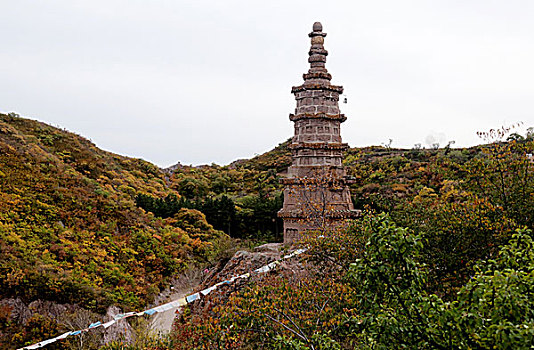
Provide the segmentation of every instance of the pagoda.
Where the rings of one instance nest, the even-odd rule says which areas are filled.
[[[296,100],[295,114],[290,114],[289,119],[294,122],[294,134],[290,147],[292,154],[292,164],[288,169],[286,177],[281,180],[285,186],[283,207],[277,214],[284,220],[284,244],[291,244],[302,237],[303,232],[310,230],[322,230],[336,226],[348,219],[357,215],[352,203],[349,189],[347,185],[350,181],[342,164],[343,152],[348,149],[348,145],[342,142],[340,134],[340,124],[346,120],[345,115],[340,113],[338,102],[344,87],[330,84],[331,76],[325,67],[327,52],[323,46],[326,33],[322,33],[322,24],[316,21],[313,25],[313,30],[309,35],[311,42],[309,57],[310,69],[303,75],[304,84],[291,88]]]

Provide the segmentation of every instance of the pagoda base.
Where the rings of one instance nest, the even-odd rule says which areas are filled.
[[[284,245],[292,245],[300,240],[306,231],[317,231],[323,229],[331,230],[344,225],[348,219],[353,219],[359,217],[361,214],[361,210],[352,209],[352,210],[343,211],[342,215],[336,215],[329,217],[323,225],[318,224],[315,220],[306,219],[297,215],[291,215],[291,213],[279,211],[278,216],[284,218]]]

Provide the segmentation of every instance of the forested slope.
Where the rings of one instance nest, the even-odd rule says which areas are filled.
[[[364,210],[362,217],[335,231],[326,226],[317,232],[310,232],[302,243],[308,250],[300,265],[305,272],[283,268],[257,279],[224,298],[215,295],[190,306],[177,323],[174,334],[160,347],[169,349],[210,348],[239,349],[261,348],[272,349],[476,349],[530,349],[534,340],[534,261],[532,231],[534,227],[534,134],[531,129],[526,136],[512,135],[491,140],[483,145],[466,149],[415,149],[408,150],[373,147],[349,150],[343,162],[356,181],[350,186],[356,207]]]
[[[179,193],[171,188],[165,179],[165,173],[157,167],[145,161],[121,156],[100,150],[90,141],[75,134],[32,120],[1,114],[0,119],[0,299],[19,298],[26,302],[38,299],[75,304],[101,313],[111,304],[128,309],[145,305],[155,293],[165,286],[167,278],[187,268],[189,263],[204,263],[216,254],[225,235],[208,224],[200,212],[190,209],[183,209],[165,221],[135,206],[135,196],[141,194],[162,197],[172,194],[179,197]],[[10,308],[0,313],[4,320],[0,325],[9,329],[9,337],[17,327],[9,321]]]
[[[377,347],[448,348],[441,340],[448,336],[453,348],[490,348],[500,343],[518,345],[518,339],[531,339],[534,306],[528,299],[532,282],[531,230],[534,226],[533,132],[523,136],[515,134],[507,140],[496,139],[468,149],[434,148],[392,149],[388,147],[352,148],[345,155],[344,165],[354,181],[350,186],[355,206],[365,214],[342,231],[320,231],[303,242],[310,249],[302,266],[308,273],[297,276],[286,272],[255,280],[230,296],[219,296],[212,305],[209,296],[183,314],[175,334],[161,342],[160,348],[333,348]],[[170,278],[194,264],[210,264],[230,242],[235,247],[242,238],[253,242],[282,241],[281,221],[275,217],[283,202],[280,178],[291,162],[288,140],[267,153],[228,165],[182,166],[161,169],[145,161],[117,155],[101,150],[84,137],[11,114],[0,116],[0,300],[19,299],[27,303],[36,299],[77,305],[101,313],[111,304],[127,310],[145,306]],[[33,316],[22,325],[14,321],[15,309],[0,305],[0,345],[29,342],[65,330],[46,315]],[[470,298],[471,293],[487,293],[500,289],[510,300],[496,300],[509,315],[491,313],[492,305]],[[512,338],[494,338],[489,327],[500,328]],[[475,315],[465,324],[462,317],[467,311]],[[472,333],[466,336],[454,322]],[[121,348],[121,344],[110,344],[110,349]],[[370,283],[381,277],[384,283]],[[408,330],[413,336],[403,336]]]

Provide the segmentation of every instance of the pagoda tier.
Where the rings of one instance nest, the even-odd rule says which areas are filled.
[[[294,123],[294,136],[290,145],[292,153],[292,164],[288,170],[287,177],[281,181],[285,186],[283,207],[277,215],[284,219],[284,243],[289,244],[300,238],[305,231],[323,229],[327,226],[335,226],[347,219],[356,216],[347,184],[349,181],[342,165],[343,153],[348,147],[341,139],[340,126],[347,118],[339,111],[339,97],[343,92],[343,87],[330,84],[331,77],[325,66],[327,53],[323,46],[326,33],[322,33],[322,25],[316,21],[310,34],[311,42],[308,61],[310,65],[308,72],[303,75],[304,84],[293,87],[291,92],[295,95],[296,105],[295,113],[288,116]]]

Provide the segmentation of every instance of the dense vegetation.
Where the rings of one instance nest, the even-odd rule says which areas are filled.
[[[303,244],[309,247],[305,275],[286,270],[252,282],[247,287],[232,294],[228,300],[217,298],[214,306],[208,301],[191,309],[182,316],[169,343],[161,348],[207,348],[338,349],[368,348],[389,349],[530,349],[534,339],[534,260],[532,235],[534,212],[533,140],[531,134],[526,137],[491,143],[470,149],[394,150],[379,147],[351,150],[344,161],[356,181],[352,189],[357,205],[365,210],[363,217],[353,222],[348,228],[335,231],[326,229],[309,236]]]
[[[229,301],[204,310],[202,314],[185,314],[177,325],[177,329],[166,348],[208,348],[339,349],[367,348],[390,349],[529,349],[534,339],[534,265],[533,242],[530,231],[520,230],[512,234],[509,242],[490,260],[475,265],[472,276],[451,300],[446,300],[432,292],[428,285],[428,267],[421,262],[426,248],[424,236],[396,226],[389,216],[369,214],[345,231],[325,233],[311,238],[308,242],[312,248],[308,259],[313,262],[305,276],[297,276],[291,273],[273,274],[232,295]],[[335,260],[324,260],[324,250]]]
[[[532,235],[534,223],[534,184],[533,171],[534,134],[512,134],[505,143],[491,133],[482,134],[487,144],[467,149],[440,148],[407,150],[373,147],[349,150],[343,163],[355,181],[351,186],[353,201],[365,214],[342,229],[333,231],[326,227],[302,241],[309,249],[302,263],[304,273],[286,269],[254,280],[230,295],[211,295],[184,312],[172,336],[130,349],[218,348],[328,349],[377,348],[467,349],[530,348],[534,335],[534,261]],[[143,306],[164,286],[168,278],[194,264],[210,263],[231,237],[276,242],[281,239],[280,221],[274,216],[282,203],[280,175],[291,162],[286,140],[271,152],[224,166],[176,166],[162,170],[142,160],[123,157],[99,150],[89,141],[74,134],[12,115],[0,115],[0,298],[43,299],[64,303],[75,303],[99,313],[112,303],[127,309]],[[0,348],[15,341],[20,344],[58,333],[65,328],[44,315],[37,316],[25,327],[11,323],[10,308],[0,307]],[[124,344],[110,344],[107,349],[124,349]]]
[[[161,219],[138,208],[135,203],[135,195],[142,194],[160,197],[179,194],[167,183],[164,171],[145,161],[119,156],[96,148],[94,144],[78,135],[14,115],[0,115],[0,299],[19,298],[26,302],[38,299],[74,304],[101,313],[111,304],[128,309],[143,307],[165,285],[167,279],[193,264],[207,263],[221,249],[226,236],[207,223],[203,214],[193,209],[181,209],[171,217]],[[44,315],[29,323],[29,330],[14,323],[9,316],[14,310],[8,307],[0,307],[0,348],[40,339],[58,326]]]
[[[136,198],[137,205],[159,217],[166,218],[174,215],[184,208],[195,209],[205,214],[207,220],[214,228],[222,231],[234,238],[252,238],[256,240],[264,239],[271,241],[278,241],[282,239],[283,221],[277,217],[277,212],[281,209],[283,202],[282,192],[278,191],[275,195],[271,196],[264,195],[245,196],[235,200],[225,194],[215,197],[198,198],[194,201],[184,197],[178,199],[173,193],[163,198],[159,198],[143,194],[139,194]]]
[[[193,208],[201,211],[206,215],[207,221],[217,229],[221,230],[233,237],[269,241],[280,241],[282,237],[282,220],[275,215],[283,205],[282,187],[279,180],[279,173],[285,171],[291,162],[291,156],[288,147],[289,139],[271,151],[248,160],[238,160],[227,166],[207,165],[196,167],[178,165],[167,169],[168,177],[172,187],[183,196],[179,199],[172,195],[163,198],[141,194],[137,197],[137,204],[141,207],[152,212],[157,216],[164,217],[171,215],[182,208]]]

